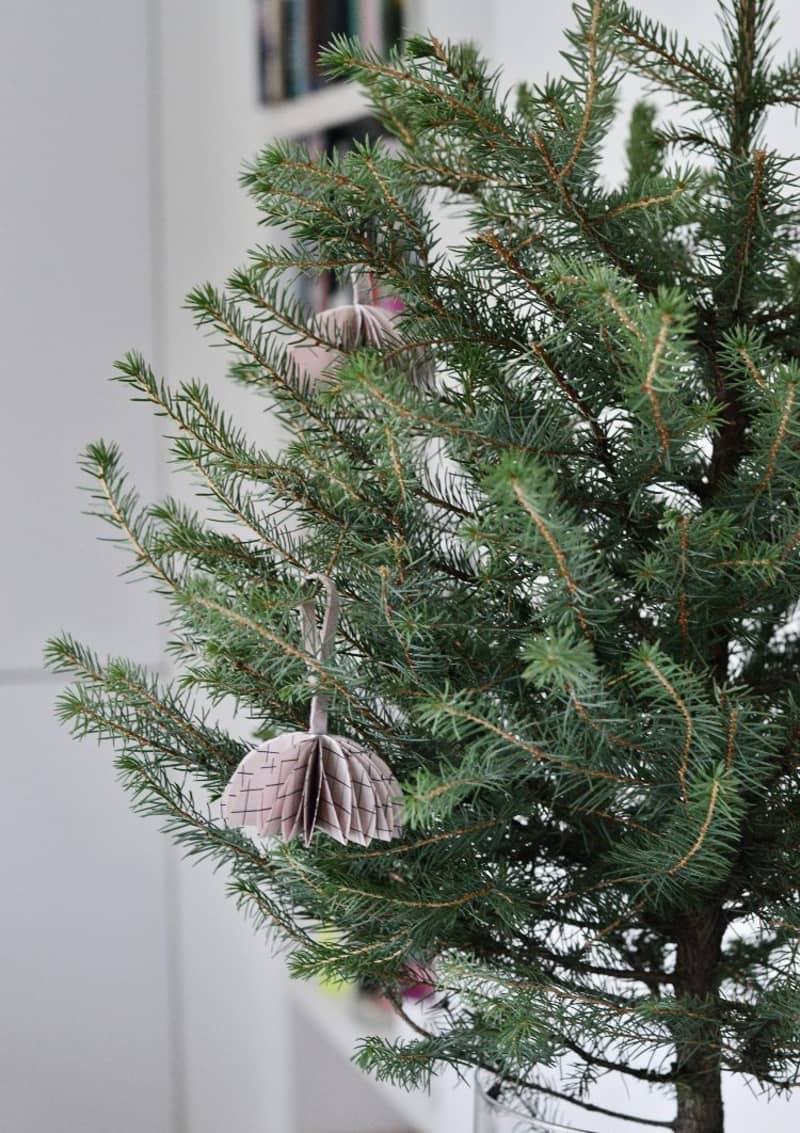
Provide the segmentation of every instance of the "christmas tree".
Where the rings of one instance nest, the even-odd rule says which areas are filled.
[[[264,452],[197,382],[169,387],[134,353],[118,364],[117,378],[165,419],[173,456],[214,506],[197,511],[176,499],[141,504],[112,443],[91,444],[83,461],[99,512],[169,602],[177,675],[170,685],[126,660],[103,660],[67,635],[49,643],[50,664],[76,677],[59,708],[76,733],[110,741],[136,808],[159,817],[188,852],[225,863],[240,907],[291,945],[289,963],[296,976],[371,980],[399,1005],[410,971],[424,967],[436,988],[436,1007],[407,1042],[365,1039],[357,1058],[371,1072],[413,1088],[443,1064],[484,1068],[502,1083],[593,1111],[592,1084],[611,1071],[675,1095],[677,1133],[722,1133],[722,1075],[742,1075],[769,1094],[796,1086],[800,1053],[800,695],[796,609],[800,584],[800,272],[793,251],[800,215],[794,166],[762,140],[768,111],[800,103],[800,62],[774,63],[774,18],[769,0],[726,0],[720,48],[695,47],[617,0],[576,4],[566,76],[507,95],[474,48],[414,37],[387,59],[338,39],[323,56],[329,73],[359,81],[391,142],[365,141],[348,154],[312,156],[292,144],[273,144],[243,174],[267,224],[284,229],[284,243],[255,248],[222,292],[204,285],[188,298],[200,324],[231,345],[232,375],[286,425],[281,453]],[[221,817],[216,803],[250,745],[215,724],[214,704],[235,702],[244,737],[308,731],[310,675],[330,709],[331,729],[379,757],[403,787],[403,830],[391,840],[257,839]],[[678,108],[670,122],[642,104],[632,117],[625,183],[608,188],[600,164],[624,74],[640,75]],[[314,652],[297,619],[318,589],[313,573],[334,579],[342,606],[335,651]],[[360,304],[316,319],[295,296],[298,275],[331,272],[354,283]],[[442,248],[433,216],[444,195],[464,218],[461,246]],[[565,1058],[560,1082],[541,1075]],[[395,297],[394,312],[376,303],[377,292]]]

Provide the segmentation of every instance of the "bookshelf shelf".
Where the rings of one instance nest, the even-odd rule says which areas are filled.
[[[339,83],[301,95],[295,98],[263,105],[259,110],[268,135],[276,139],[288,139],[297,138],[345,124],[363,117],[367,112],[367,105],[362,91],[351,83]]]

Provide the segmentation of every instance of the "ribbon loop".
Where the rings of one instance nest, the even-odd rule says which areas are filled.
[[[318,581],[324,586],[327,600],[321,627],[318,625],[316,613],[316,597],[311,597],[300,604],[304,650],[320,663],[325,664],[332,655],[339,614],[339,600],[337,586],[329,576],[319,573],[312,573],[307,576],[307,581]],[[324,734],[327,730],[328,708],[329,699],[326,694],[315,691],[311,700],[309,730],[313,734]],[[316,672],[312,672],[310,679],[311,687],[318,685],[318,676]]]

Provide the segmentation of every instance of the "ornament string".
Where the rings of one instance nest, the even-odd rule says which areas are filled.
[[[368,270],[364,273],[353,271],[350,281],[351,285],[352,303],[355,306],[362,306],[361,293],[362,285],[366,275],[366,282],[368,286],[368,303],[374,306],[379,306],[381,297],[379,284],[375,272]]]
[[[310,597],[300,605],[304,650],[322,664],[326,663],[331,657],[337,628],[339,612],[339,598],[336,586],[332,579],[324,574],[315,573],[307,576],[307,582],[315,581],[321,583],[326,593],[326,605],[321,625],[318,624],[316,612],[316,596]],[[329,699],[328,695],[318,690],[318,675],[313,671],[309,680],[314,689],[310,709],[309,732],[313,734],[323,734],[327,732]]]

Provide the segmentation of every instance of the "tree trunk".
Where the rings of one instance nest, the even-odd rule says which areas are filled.
[[[675,979],[676,994],[703,1001],[703,1012],[710,1015],[708,1023],[698,1023],[691,1040],[676,1037],[677,1069],[678,1073],[675,1133],[724,1133],[724,1119],[721,1084],[720,1047],[720,1029],[713,1008],[717,998],[722,937],[724,930],[724,918],[718,905],[692,911],[681,918],[677,940]]]
[[[716,1065],[709,1065],[703,1073],[698,1072],[691,1082],[679,1083],[677,1090],[677,1114],[674,1127],[675,1133],[724,1133],[724,1115],[721,1091],[721,1074],[718,1061]]]

